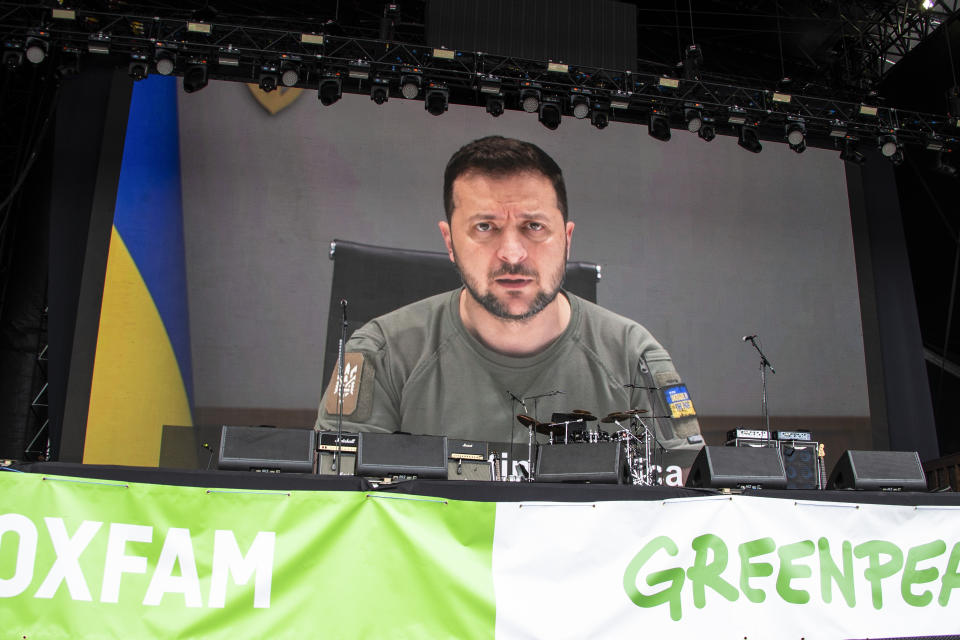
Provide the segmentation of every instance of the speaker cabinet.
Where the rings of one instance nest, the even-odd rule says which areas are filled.
[[[905,491],[926,491],[927,487],[924,473],[917,452],[895,451],[868,451],[846,450],[833,469],[828,482],[828,489],[884,490]]]
[[[537,482],[581,482],[621,484],[625,477],[625,464],[620,441],[615,442],[581,443],[542,445],[538,448],[535,478]]]
[[[385,477],[402,475],[422,478],[447,479],[447,437],[438,436],[361,432],[359,436],[356,469],[356,474],[360,476]]]
[[[780,447],[781,456],[783,461],[786,478],[786,488],[800,490],[815,490],[820,488],[819,460],[817,456],[818,443],[810,442],[799,446],[793,446],[782,443]]]
[[[488,459],[489,451],[488,442],[448,438],[447,445],[448,449],[447,476],[448,480],[492,481],[492,467]]]
[[[721,488],[734,488],[757,487],[767,489],[783,489],[788,485],[783,461],[779,450],[774,447],[737,447],[705,446],[699,453],[692,466],[686,483],[686,487]]]
[[[223,426],[221,436],[218,464],[218,469],[295,472],[311,474],[313,467],[313,454],[316,436],[314,429],[289,429],[255,426]]]

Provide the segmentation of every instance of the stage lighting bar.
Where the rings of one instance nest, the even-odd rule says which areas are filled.
[[[846,99],[733,84],[697,69],[680,79],[664,77],[662,67],[638,60],[638,68],[626,71],[441,48],[290,30],[283,20],[268,18],[191,21],[192,29],[175,9],[157,10],[155,15],[140,15],[123,5],[109,5],[106,10],[54,9],[39,2],[6,15],[0,27],[0,41],[21,43],[10,54],[24,56],[28,41],[42,24],[48,51],[90,52],[113,58],[126,69],[137,53],[148,55],[150,73],[185,75],[193,66],[189,60],[211,60],[218,80],[245,82],[259,79],[262,65],[275,65],[282,75],[287,69],[278,61],[297,58],[297,86],[319,90],[322,82],[329,92],[370,95],[373,72],[410,99],[425,99],[427,82],[440,82],[446,90],[446,104],[489,105],[492,111],[525,108],[539,114],[544,95],[558,99],[561,112],[589,117],[594,124],[613,121],[648,126],[651,112],[658,109],[670,122],[690,124],[686,110],[693,101],[699,105],[703,124],[710,122],[712,134],[740,137],[743,124],[753,126],[761,140],[783,143],[789,118],[804,117],[804,145],[838,149],[850,138],[872,145],[885,130],[895,130],[898,150],[906,146],[926,147],[931,136],[941,139],[943,150],[960,149],[960,121],[945,114],[929,114],[874,105],[857,98]],[[324,73],[309,73],[317,65],[339,72],[333,84]],[[586,115],[577,97],[589,95]],[[215,30],[219,38],[195,37],[185,41],[184,34],[210,36]],[[94,34],[77,26],[99,25]],[[357,61],[368,64],[363,79]],[[598,104],[607,108],[594,119]],[[38,64],[48,64],[51,56],[46,54]],[[498,96],[500,101],[488,102],[488,96]],[[37,49],[28,59],[40,57]]]

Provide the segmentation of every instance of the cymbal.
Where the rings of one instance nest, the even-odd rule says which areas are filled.
[[[623,412],[626,413],[633,415],[645,414],[649,412],[649,410],[645,409],[633,409]]]
[[[588,413],[568,412],[570,413],[556,412],[552,414],[551,419],[554,423],[573,422],[581,421],[583,422],[590,421],[591,419],[595,420],[596,418]]]
[[[585,410],[577,409],[572,409],[571,414],[579,415],[581,419],[587,421],[594,421],[598,418],[590,412]]]
[[[524,414],[518,414],[516,417],[518,421],[525,427],[535,426],[539,427],[541,423],[537,422],[534,418],[528,415]]]
[[[630,419],[634,414],[627,412],[615,412],[609,414],[600,420],[602,424],[603,423],[612,423],[624,420]]]

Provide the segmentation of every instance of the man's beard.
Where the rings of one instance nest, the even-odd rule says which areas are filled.
[[[507,305],[502,302],[489,290],[484,294],[480,294],[478,281],[471,278],[460,269],[459,263],[456,259],[456,251],[454,247],[455,266],[465,287],[473,298],[487,311],[498,318],[514,321],[524,321],[536,315],[554,301],[562,286],[565,277],[566,259],[563,260],[557,273],[554,274],[553,281],[556,283],[550,291],[540,289],[525,311],[518,314],[511,313]],[[539,274],[522,264],[505,264],[501,267],[488,275],[488,279],[492,282],[496,278],[503,276],[516,275],[530,277],[539,281]]]

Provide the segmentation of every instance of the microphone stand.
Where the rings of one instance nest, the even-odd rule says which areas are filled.
[[[342,315],[341,332],[338,344],[338,382],[337,386],[338,396],[337,442],[336,461],[337,475],[342,477],[342,429],[344,397],[344,382],[345,348],[346,332],[348,325],[346,312],[347,306],[347,299],[341,299],[340,303]]]
[[[532,456],[534,436],[534,427],[532,424],[529,428],[528,441],[528,459],[529,481],[534,481]],[[538,412],[538,402],[540,398],[549,397],[565,393],[560,390],[552,391],[529,397],[524,399],[530,399],[534,400],[535,409],[534,414],[534,420],[539,423]]]
[[[747,340],[752,344],[759,354],[761,359],[760,367],[762,386],[762,410],[766,431],[769,432],[770,428],[766,392],[766,370],[768,366],[772,374],[776,373],[770,362],[756,342],[756,335],[752,336],[747,336]]]

